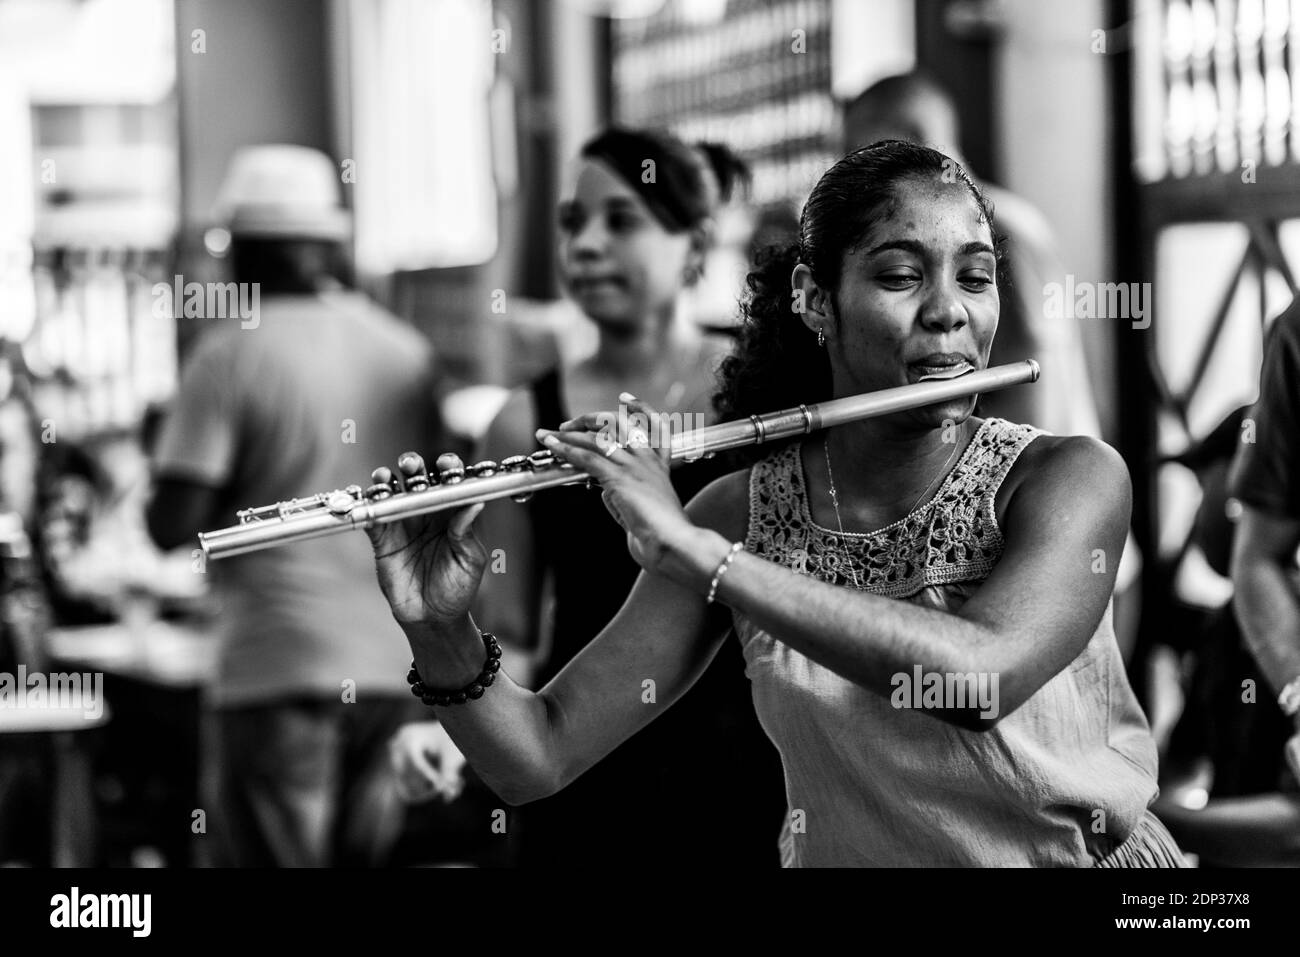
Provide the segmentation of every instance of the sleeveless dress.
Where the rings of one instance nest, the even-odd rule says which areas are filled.
[[[1185,866],[1174,842],[1147,808],[1157,794],[1155,745],[1127,677],[1114,636],[1109,607],[1084,652],[992,730],[980,732],[959,729],[919,710],[904,709],[813,662],[737,612],[735,622],[759,720],[782,756],[789,811],[780,841],[784,866]],[[900,520],[872,533],[841,535],[815,524],[809,510],[799,442],[778,449],[752,467],[746,551],[836,586],[853,587],[853,569],[864,591],[955,613],[978,588],[1003,554],[1003,538],[995,514],[995,495],[1020,453],[1041,431],[991,417],[984,422],[932,499]]]
[[[672,707],[557,794],[518,808],[510,828],[521,867],[599,868],[708,866],[778,868],[778,841],[785,805],[780,759],[757,721],[739,646],[728,639],[693,687]],[[555,601],[553,643],[536,676],[540,686],[550,680],[608,624],[624,603],[641,569],[627,551],[626,533],[607,512],[598,491],[572,485],[551,490],[527,505],[535,533],[537,563],[553,577]],[[533,400],[538,423],[552,429],[568,417],[559,373],[554,370],[532,384]],[[672,482],[684,503],[722,472],[719,463],[706,461],[672,471]],[[719,608],[718,624],[726,626],[725,610]]]

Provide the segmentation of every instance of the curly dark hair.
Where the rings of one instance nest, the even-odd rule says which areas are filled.
[[[712,400],[721,422],[827,400],[832,397],[831,370],[826,350],[817,345],[816,336],[793,310],[792,270],[799,262],[807,265],[818,285],[831,291],[833,306],[845,255],[862,243],[869,230],[889,212],[897,184],[906,179],[934,174],[965,183],[992,231],[994,210],[984,194],[956,161],[931,148],[899,140],[884,140],[847,154],[826,171],[811,192],[800,216],[798,241],[783,247],[769,247],[757,253],[740,303],[742,320],[736,351],[723,362],[719,372],[720,385]],[[1003,243],[994,230],[995,244],[1000,265]],[[1004,271],[998,266],[999,284]]]

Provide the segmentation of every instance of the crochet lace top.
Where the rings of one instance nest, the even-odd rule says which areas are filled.
[[[991,731],[967,731],[941,721],[921,708],[900,707],[804,657],[736,612],[735,621],[759,719],[783,758],[789,812],[781,843],[786,866],[1014,866],[1037,865],[1090,866],[1130,835],[1156,793],[1156,754],[1148,726],[1125,676],[1108,608],[1093,637],[1080,655]],[[806,494],[800,442],[778,449],[751,469],[747,551],[839,587],[856,587],[866,591],[955,613],[995,567],[1005,546],[994,506],[998,489],[1023,449],[1041,433],[1030,427],[987,418],[931,499],[900,520],[873,532],[840,534],[813,522]]]

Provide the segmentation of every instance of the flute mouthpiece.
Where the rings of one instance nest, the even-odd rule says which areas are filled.
[[[918,382],[931,381],[946,381],[956,379],[976,371],[975,367],[967,362],[945,371],[925,374],[918,378]]]

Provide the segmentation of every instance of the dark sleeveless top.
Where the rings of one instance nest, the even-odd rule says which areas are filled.
[[[525,866],[677,866],[686,861],[715,865],[778,866],[776,843],[786,807],[780,758],[757,722],[739,643],[728,639],[694,687],[667,711],[557,795],[522,807],[518,815],[520,863]],[[598,491],[572,485],[541,493],[528,505],[535,533],[538,562],[554,576],[555,604],[554,640],[548,659],[539,665],[538,687],[551,679],[609,623],[626,599],[641,569],[627,551],[626,534],[605,508]],[[551,429],[571,416],[564,407],[559,372],[553,370],[531,386],[537,424]],[[674,470],[671,480],[684,503],[724,471],[707,460]]]

